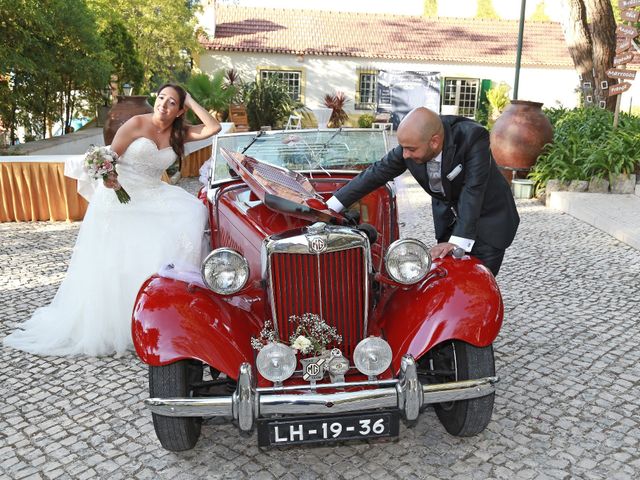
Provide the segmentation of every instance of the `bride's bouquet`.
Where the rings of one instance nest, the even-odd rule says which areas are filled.
[[[84,168],[88,175],[95,179],[107,180],[114,186],[114,190],[120,203],[129,203],[130,199],[129,195],[120,184],[117,180],[117,173],[115,167],[118,160],[118,155],[108,147],[104,146],[99,146],[91,145],[84,158]]]

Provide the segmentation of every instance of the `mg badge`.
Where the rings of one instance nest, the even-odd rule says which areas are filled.
[[[314,236],[309,239],[309,249],[311,253],[319,254],[325,251],[327,247],[327,243],[326,243],[325,239],[319,236]]]

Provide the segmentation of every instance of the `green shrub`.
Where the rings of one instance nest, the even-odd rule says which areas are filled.
[[[618,128],[613,130],[613,113],[604,109],[592,108],[560,109],[545,109],[544,113],[548,116],[554,128],[554,137],[553,142],[538,159],[529,175],[536,183],[537,189],[543,188],[549,179],[558,179],[563,181],[580,180],[588,180],[593,177],[608,177],[612,174],[623,173],[633,173],[636,165],[640,160],[640,118],[621,113]]]
[[[363,114],[358,117],[358,126],[361,128],[371,128],[372,125],[374,120],[374,116],[371,114]]]
[[[225,76],[226,72],[220,69],[211,76],[204,73],[196,74],[192,75],[187,81],[186,88],[197,102],[207,110],[213,112],[219,113],[222,119],[226,119],[230,103],[238,93],[238,89],[235,85],[231,85],[226,81]],[[188,119],[192,123],[201,123],[197,117],[190,110]]]
[[[486,95],[489,106],[489,118],[488,122],[491,126],[494,123],[510,102],[509,97],[510,86],[503,82],[487,90]]]
[[[269,126],[276,128],[282,125],[287,117],[291,114],[298,108],[302,107],[301,103],[293,100],[289,95],[287,85],[275,76],[264,79],[258,80],[244,85],[243,96],[246,105],[248,116],[250,129],[255,131],[259,130],[262,126]]]

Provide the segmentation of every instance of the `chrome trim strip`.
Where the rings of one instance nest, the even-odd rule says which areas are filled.
[[[499,376],[492,376],[490,377],[485,377],[477,379],[463,380],[439,384],[423,384],[422,388],[425,395],[429,393],[440,392],[445,392],[460,389],[472,389],[484,386],[485,385],[493,385],[499,381]],[[465,397],[468,398],[477,398],[475,397]]]
[[[416,363],[412,356],[406,354],[401,361],[400,376],[400,381],[396,388],[398,396],[405,418],[410,421],[417,419],[420,412],[420,408],[423,404],[423,395],[422,386],[418,379]]]
[[[249,363],[246,362],[240,365],[240,374],[238,379],[237,390],[233,393],[234,416],[238,421],[239,428],[244,431],[251,431],[253,427],[255,418],[257,418],[256,399],[256,385],[251,366]]]
[[[387,380],[382,380],[350,382],[339,382],[323,384],[316,384],[314,390],[326,388],[335,388],[335,389],[351,387],[372,386],[379,387],[396,385],[400,380],[395,379],[391,379]],[[262,394],[271,393],[276,393],[288,391],[307,391],[311,389],[310,385],[296,385],[276,387],[261,387],[257,388],[257,392]]]
[[[426,391],[426,388],[432,386],[423,385],[423,405],[429,404],[449,402],[476,398],[488,395],[495,392],[495,388],[490,380],[486,382],[467,386],[462,386],[459,388],[452,388],[442,391]],[[465,383],[463,382],[455,382],[458,383]]]
[[[298,395],[294,394],[266,395],[260,397],[260,415],[285,414],[333,414],[379,408],[398,408],[398,400],[395,388],[383,388],[372,390],[365,390],[354,392],[341,392],[329,394],[309,393]]]
[[[199,398],[150,398],[143,401],[152,413],[170,417],[199,417],[218,416],[233,417],[233,396],[225,396],[223,397]]]
[[[364,233],[354,228],[327,224],[322,234],[310,233],[305,228],[303,233],[296,232],[291,234],[277,235],[264,239],[265,247],[269,256],[275,253],[304,254],[309,255],[318,255],[309,250],[309,243],[307,235],[326,235],[327,239],[327,248],[322,253],[327,253],[345,250],[353,248],[367,248],[368,244],[368,239]]]

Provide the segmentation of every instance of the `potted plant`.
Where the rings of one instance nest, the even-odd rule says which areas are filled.
[[[339,91],[334,94],[326,94],[324,100],[325,106],[332,109],[332,113],[329,122],[329,126],[335,128],[343,126],[349,117],[344,108],[349,101],[344,92]]]
[[[286,84],[276,77],[272,76],[265,79],[260,79],[244,85],[243,92],[243,97],[246,107],[251,130],[258,130],[264,126],[268,126],[275,127],[282,124],[287,117],[297,109],[304,107],[301,103],[293,100],[289,94]]]

